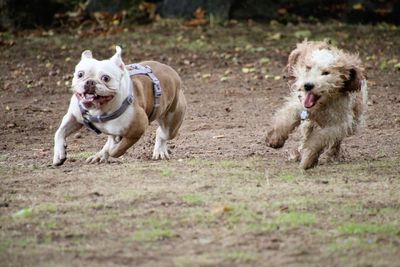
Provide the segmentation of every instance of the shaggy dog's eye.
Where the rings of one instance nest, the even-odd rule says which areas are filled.
[[[78,79],[79,78],[82,78],[84,75],[84,71],[79,71],[77,74]]]
[[[330,74],[331,73],[327,71],[323,71],[322,74],[323,75],[325,76]]]
[[[104,76],[101,76],[101,80],[106,83],[107,83],[111,80],[110,76],[106,75],[102,75]]]

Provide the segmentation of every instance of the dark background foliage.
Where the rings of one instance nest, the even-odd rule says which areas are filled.
[[[235,19],[271,20],[275,20],[285,23],[291,22],[295,23],[303,21],[322,21],[330,19],[335,19],[350,23],[371,23],[384,22],[400,24],[400,0],[331,0],[327,1],[321,0],[304,0],[300,1],[290,0],[150,0],[146,2],[155,5],[156,13],[163,17],[171,17],[190,18],[198,7],[202,7],[206,12],[206,16],[212,15],[220,20]],[[128,20],[141,23],[151,21],[148,17],[147,11],[139,8],[145,1],[141,0],[91,0],[87,1],[71,0],[0,0],[0,29],[5,30],[27,28],[33,28],[45,26],[59,26],[56,14],[76,11],[78,6],[86,3],[83,14],[88,18],[92,12],[105,12],[113,14],[125,10]]]

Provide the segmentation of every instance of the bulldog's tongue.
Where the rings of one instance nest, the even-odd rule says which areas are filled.
[[[306,95],[304,102],[304,106],[305,108],[309,108],[313,107],[316,104],[317,98],[318,97],[311,92],[308,92]]]

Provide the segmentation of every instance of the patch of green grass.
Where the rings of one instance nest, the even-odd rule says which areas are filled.
[[[256,254],[244,251],[231,251],[223,254],[223,258],[227,260],[234,261],[234,262],[247,263],[253,262],[257,260],[257,256]]]
[[[186,161],[185,160],[186,165],[193,166],[206,167],[210,167],[214,165],[215,163],[215,161],[206,160],[204,159],[190,159]]]
[[[86,224],[85,227],[92,232],[98,232],[102,231],[105,227],[106,226],[102,223],[88,223],[90,224]]]
[[[86,159],[91,156],[95,154],[92,152],[87,151],[83,151],[81,152],[80,152],[76,154],[72,155],[72,158],[79,159],[79,160]]]
[[[223,168],[228,169],[242,167],[242,166],[241,162],[234,160],[222,160],[218,162],[218,166],[219,166]]]
[[[341,240],[336,240],[328,246],[328,250],[330,253],[347,251],[351,249],[364,249],[368,246],[371,246],[371,242],[367,242],[369,241],[367,240],[356,237],[352,237],[347,239]]]
[[[193,205],[201,205],[205,203],[205,196],[204,196],[200,194],[186,194],[182,196],[182,200],[188,204]]]
[[[256,233],[266,233],[275,231],[279,230],[279,226],[277,224],[273,223],[253,223],[247,225],[246,230],[247,232]]]
[[[254,210],[250,207],[244,204],[231,204],[229,205],[230,209],[231,210],[225,213],[228,215],[228,222],[232,224],[247,223],[254,223],[258,222],[262,220],[261,216]]]
[[[57,209],[57,205],[53,203],[43,203],[35,207],[35,211],[46,213],[56,213],[58,208]]]
[[[175,233],[172,229],[170,229],[152,228],[154,229],[138,230],[136,231],[133,236],[133,240],[141,242],[146,241],[154,241],[161,240],[172,237],[176,234]]]
[[[7,154],[2,154],[4,155],[0,155],[0,161],[6,161],[9,157],[9,155]]]
[[[183,209],[180,215],[182,224],[183,223],[192,225],[194,224],[198,227],[202,226],[208,228],[211,224],[216,222],[217,218],[218,217],[207,209],[198,207],[190,207],[192,208]]]
[[[288,213],[284,213],[271,220],[264,219],[260,218],[258,220],[254,220],[246,226],[246,231],[251,232],[258,233],[262,233],[271,232],[279,230],[286,230],[294,228],[300,226],[307,226],[312,225],[316,223],[316,219],[314,214],[301,212],[290,212]]]
[[[29,207],[31,208],[24,208],[16,212],[11,216],[14,218],[27,218],[32,216],[33,214],[33,208]]]
[[[133,240],[140,242],[152,241],[163,240],[172,237],[176,235],[175,231],[171,227],[171,222],[163,218],[153,217],[142,222],[140,228],[134,232],[133,236]]]
[[[29,248],[33,246],[36,242],[36,239],[31,237],[27,237],[27,238],[18,239],[10,240],[1,240],[0,243],[0,253],[1,253],[9,249],[18,248]]]
[[[380,224],[360,223],[347,223],[338,227],[338,230],[340,233],[353,235],[364,234],[373,234],[394,235],[399,235],[400,233],[400,226],[393,225],[387,224]]]
[[[140,198],[145,195],[141,192],[133,190],[125,190],[127,191],[123,191],[118,194],[116,199],[119,200],[135,200]]]
[[[0,253],[3,253],[5,251],[11,246],[12,242],[13,241],[9,240],[3,239],[5,240],[0,240]]]
[[[294,226],[292,227],[303,225],[311,225],[316,223],[316,218],[314,214],[302,212],[290,212],[288,213],[284,213],[278,216],[275,220],[277,224],[283,224],[289,226]]]
[[[42,229],[53,230],[58,228],[58,225],[56,221],[54,220],[52,220],[47,222],[43,222],[42,221],[41,226]]]
[[[203,255],[199,255],[183,256],[174,258],[174,264],[175,264],[180,267],[189,266],[209,266],[217,263],[216,262],[214,259],[213,260],[209,254],[201,254]]]
[[[162,170],[161,171],[161,175],[165,177],[171,177],[173,173],[171,169],[164,169]]]
[[[278,174],[276,177],[276,179],[281,180],[286,182],[290,182],[294,181],[298,179],[301,179],[305,177],[303,173],[297,172],[285,172]]]
[[[25,248],[29,246],[34,243],[34,240],[29,238],[24,238],[26,239],[21,239],[16,242],[16,246],[23,248]]]
[[[322,200],[308,197],[291,197],[291,198],[280,201],[274,202],[272,203],[272,207],[278,209],[276,208],[286,207],[291,211],[293,211],[306,210],[321,204]]]

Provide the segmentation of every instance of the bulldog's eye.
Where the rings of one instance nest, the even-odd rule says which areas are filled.
[[[101,76],[101,80],[106,83],[107,83],[111,80],[110,76],[106,75],[102,75],[104,76]]]
[[[330,74],[331,73],[327,71],[323,71],[322,74],[323,75],[325,76]]]
[[[84,75],[84,71],[79,71],[77,74],[78,79],[79,78],[82,78]]]

